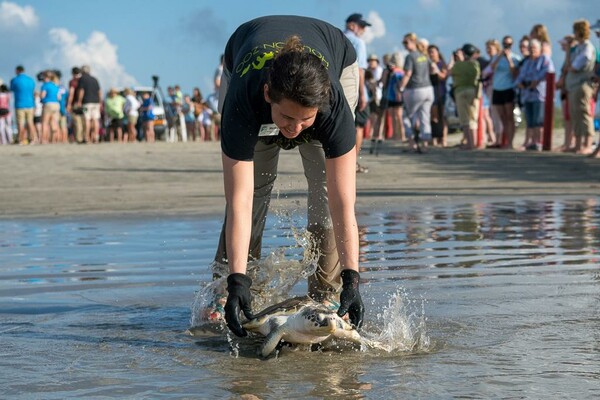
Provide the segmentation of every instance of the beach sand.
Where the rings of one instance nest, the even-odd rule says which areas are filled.
[[[224,200],[219,143],[153,143],[82,145],[0,146],[2,169],[0,176],[0,214],[4,219],[38,217],[118,216],[123,215],[147,216],[222,215],[225,204]],[[491,150],[466,151],[455,148],[431,148],[427,154],[417,154],[405,151],[407,147],[393,141],[382,143],[378,157],[369,153],[370,142],[365,141],[360,162],[371,170],[357,176],[357,210],[394,209],[402,206],[487,200],[577,197],[594,197],[600,195],[600,160],[572,154]],[[274,191],[273,208],[305,207],[306,184],[297,150],[281,151],[278,177]],[[456,143],[461,134],[451,134],[451,143]],[[553,143],[560,143],[558,135]],[[518,136],[514,143],[522,143]]]

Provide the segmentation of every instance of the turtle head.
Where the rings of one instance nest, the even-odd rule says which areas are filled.
[[[313,311],[305,315],[307,325],[313,330],[321,332],[331,333],[335,332],[337,325],[336,319],[337,315],[332,312],[317,312]]]

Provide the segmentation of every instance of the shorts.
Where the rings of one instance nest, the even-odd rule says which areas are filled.
[[[87,104],[83,104],[83,112],[86,120],[99,120],[101,116],[100,113],[100,104],[98,103],[85,103]]]
[[[128,114],[127,119],[128,124],[134,125],[134,127],[137,123],[139,116],[140,115],[129,115]]]
[[[468,127],[471,129],[477,129],[478,123],[479,101],[476,96],[476,88],[467,88],[455,92],[456,104],[457,112],[461,127]]]
[[[57,119],[59,115],[60,111],[60,107],[59,103],[46,103],[43,105],[43,109],[42,116],[44,116],[48,115]]]
[[[41,124],[42,122],[42,116],[34,116],[33,121],[36,124]]]
[[[392,100],[388,101],[388,107],[393,108],[402,107],[404,103],[403,101],[390,101]]]
[[[23,108],[21,109],[16,109],[16,117],[17,125],[19,128],[23,127],[26,123],[27,122],[31,124],[34,124],[34,108]]]
[[[515,90],[513,89],[508,89],[506,90],[493,90],[492,99],[492,104],[495,105],[502,105],[510,103],[514,103],[515,97]]]
[[[369,119],[370,113],[370,108],[368,104],[362,111],[358,111],[358,106],[355,111],[355,126],[360,127],[365,127]]]
[[[108,125],[112,128],[116,129],[122,127],[122,119],[114,118],[112,120],[111,118],[110,125]]]
[[[524,102],[524,108],[527,128],[534,128],[543,127],[544,119],[544,102],[538,102]]]

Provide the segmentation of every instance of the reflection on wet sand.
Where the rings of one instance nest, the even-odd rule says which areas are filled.
[[[189,326],[191,304],[197,292],[211,282],[210,266],[222,221],[193,219],[44,220],[0,221],[0,384],[6,397],[55,399],[97,397],[229,398],[244,395],[256,398],[424,398],[476,397],[574,398],[594,397],[598,394],[598,290],[600,283],[600,197],[585,199],[507,201],[491,203],[417,205],[400,210],[380,210],[359,214],[363,293],[368,312],[364,335],[391,345],[389,351],[282,351],[279,357],[261,361],[255,354],[260,339],[228,339],[224,332],[192,338],[183,333]],[[268,220],[263,255],[283,253],[285,260],[300,266],[304,251],[292,229],[302,231],[303,219],[289,214],[286,220]],[[307,289],[302,279],[288,294],[301,296]]]

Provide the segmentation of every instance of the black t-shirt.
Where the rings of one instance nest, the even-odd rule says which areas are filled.
[[[97,79],[93,77],[88,74],[82,74],[78,82],[77,91],[83,88],[84,90],[84,94],[82,100],[82,104],[95,103],[100,103],[99,93],[100,89]]]
[[[224,65],[231,75],[227,93],[223,104],[221,140],[222,151],[229,157],[238,160],[252,160],[255,146],[259,138],[258,134],[262,125],[273,124],[270,105],[264,99],[264,87],[267,71],[273,57],[284,44],[287,38],[298,34],[305,49],[321,59],[328,71],[332,88],[332,97],[329,110],[319,111],[314,124],[293,140],[286,139],[279,131],[278,136],[260,137],[267,142],[274,142],[286,149],[314,139],[322,143],[327,158],[334,158],[345,154],[355,146],[355,128],[352,113],[345,97],[339,80],[343,69],[356,61],[356,54],[353,47],[341,30],[325,22],[312,18],[293,16],[269,16],[255,19],[240,26],[229,39],[224,54]]]

